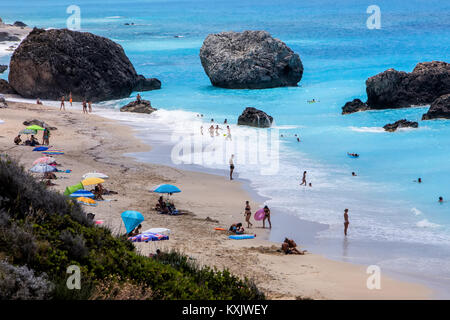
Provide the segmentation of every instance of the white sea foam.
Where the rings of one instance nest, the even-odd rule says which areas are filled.
[[[424,219],[416,223],[416,226],[422,228],[435,228],[440,227],[440,225],[435,223],[433,223],[427,220],[428,219]]]
[[[348,127],[353,131],[358,132],[378,133],[382,133],[386,131],[383,128],[379,127],[356,127],[350,126],[352,127]]]
[[[421,215],[422,213],[420,210],[416,208],[412,208],[411,211],[413,213],[417,216],[417,215]]]

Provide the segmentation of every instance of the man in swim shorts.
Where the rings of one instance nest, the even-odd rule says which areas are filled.
[[[349,223],[348,218],[348,209],[345,209],[344,212],[344,232],[345,236],[347,236],[347,232]]]

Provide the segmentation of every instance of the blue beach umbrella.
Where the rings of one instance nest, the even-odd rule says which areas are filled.
[[[71,194],[70,193],[70,197],[76,197],[74,198],[83,197],[94,198],[95,195],[91,192],[87,190],[78,190]]]
[[[31,172],[40,173],[53,172],[57,171],[56,167],[48,165],[34,165],[30,170]]]
[[[151,192],[162,193],[166,193],[170,194],[171,193],[178,193],[182,191],[177,187],[173,185],[167,184],[161,184],[163,185],[159,185],[150,190]]]
[[[128,233],[135,229],[144,219],[143,215],[140,212],[129,210],[122,212],[121,216],[126,228],[127,232]]]

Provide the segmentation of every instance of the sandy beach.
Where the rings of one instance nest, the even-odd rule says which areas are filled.
[[[244,221],[243,211],[246,199],[254,210],[261,204],[254,201],[239,181],[231,182],[225,177],[195,172],[183,171],[166,166],[142,163],[122,154],[146,151],[152,148],[135,137],[133,129],[95,114],[84,115],[79,111],[69,110],[61,112],[55,107],[13,102],[8,102],[9,107],[0,111],[0,144],[0,151],[18,160],[28,170],[33,161],[41,155],[30,147],[14,145],[13,139],[23,127],[24,120],[39,119],[58,129],[51,132],[50,145],[57,149],[64,150],[64,155],[55,156],[62,169],[71,169],[72,173],[57,173],[58,178],[53,189],[62,192],[68,186],[78,183],[84,173],[96,171],[105,173],[110,177],[103,185],[109,190],[117,191],[117,195],[104,196],[106,201],[100,202],[97,207],[86,207],[86,212],[94,212],[96,220],[104,220],[106,225],[117,233],[124,233],[124,227],[119,214],[125,210],[138,210],[144,215],[143,230],[155,227],[165,227],[171,230],[170,241],[155,243],[136,243],[138,248],[145,256],[159,248],[163,250],[175,249],[190,256],[200,264],[228,269],[235,274],[252,278],[270,299],[297,299],[301,298],[326,299],[432,299],[432,290],[419,284],[400,281],[381,275],[381,289],[368,290],[366,283],[368,276],[365,266],[333,261],[312,252],[302,256],[286,255],[278,251],[280,244],[267,241],[269,230],[261,227],[262,223],[251,219],[255,226],[245,231],[256,234],[256,239],[236,241],[229,240],[225,231],[214,231],[215,227],[228,228],[231,223]],[[176,184],[183,191],[172,197],[178,209],[184,210],[185,214],[178,216],[162,215],[153,210],[159,195],[149,192],[150,187],[164,183]],[[38,133],[38,138],[42,143],[42,133]]]

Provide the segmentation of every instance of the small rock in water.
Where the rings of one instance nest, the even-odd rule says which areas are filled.
[[[414,128],[418,128],[418,122],[414,122],[406,120],[407,119],[401,119],[403,120],[399,120],[392,124],[388,124],[383,127],[385,130],[386,131],[393,132],[397,130],[399,128],[408,128],[406,127]]]
[[[422,116],[422,120],[441,119],[450,119],[450,94],[446,94],[446,95],[441,96],[435,100],[434,100],[429,109],[427,113]]]
[[[265,112],[252,107],[247,107],[239,117],[238,120],[238,125],[244,125],[263,128],[267,128],[271,126],[273,121],[273,118],[265,113]]]
[[[348,114],[356,112],[368,110],[369,108],[367,104],[363,102],[359,99],[353,99],[355,100],[346,103],[342,109],[342,114]]]

